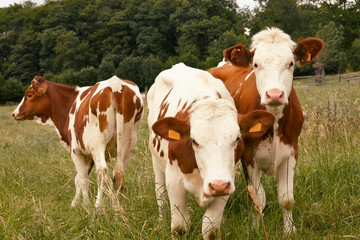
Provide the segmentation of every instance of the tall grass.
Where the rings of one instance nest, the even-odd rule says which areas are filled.
[[[148,148],[148,127],[145,120],[142,124],[137,143],[132,155],[132,161],[126,174],[125,187],[121,196],[118,207],[113,207],[110,193],[105,199],[104,206],[99,209],[89,206],[69,207],[75,192],[74,179],[76,172],[69,154],[61,145],[55,131],[50,127],[42,126],[30,121],[16,122],[10,115],[15,106],[0,107],[0,239],[171,239],[170,228],[170,210],[166,208],[164,221],[158,221],[158,211],[154,189],[154,178],[150,154]],[[360,239],[360,158],[359,154],[360,140],[359,128],[360,122],[360,84],[340,83],[334,80],[331,84],[319,87],[298,88],[297,92],[306,116],[306,123],[300,138],[300,153],[295,178],[295,195],[294,220],[298,231],[291,239]],[[245,182],[239,165],[236,177],[236,190],[226,206],[222,227],[222,239],[265,239],[263,228],[251,229],[253,205],[248,196]],[[277,201],[276,179],[263,176],[263,183],[267,196],[264,220],[269,239],[283,239],[282,213]],[[189,197],[189,211],[191,215],[191,223],[184,239],[201,239],[201,220],[204,210],[199,208],[193,199]],[[90,188],[91,199],[94,203],[96,191],[96,179],[93,172],[90,177],[93,183]]]

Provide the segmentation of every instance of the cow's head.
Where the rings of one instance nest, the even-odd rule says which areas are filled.
[[[46,81],[40,76],[36,76],[31,82],[31,86],[26,89],[25,94],[21,102],[12,114],[15,120],[32,120],[36,117],[42,118],[46,116],[49,109],[49,100],[47,94],[47,89],[48,85]]]
[[[189,112],[189,118],[184,119],[180,119],[176,117],[169,117],[163,118],[154,123],[152,127],[153,131],[161,137],[169,141],[169,159],[176,159],[182,173],[191,173],[194,169],[194,167],[198,169],[203,180],[203,187],[204,197],[213,196],[218,196],[232,194],[235,189],[234,181],[235,173],[235,149],[243,140],[243,136],[248,136],[258,137],[267,132],[268,128],[272,126],[275,118],[271,113],[264,111],[260,111],[239,117],[234,106],[227,101],[221,99],[217,100],[208,100],[201,103],[195,103]]]
[[[275,28],[269,28],[254,35],[252,39],[251,50],[248,50],[244,45],[239,44],[224,50],[223,54],[226,59],[236,66],[247,67],[252,64],[256,79],[257,90],[261,98],[261,104],[275,106],[284,105],[288,103],[288,98],[292,89],[293,75],[295,62],[299,60],[300,66],[304,66],[314,60],[319,54],[323,46],[323,40],[311,37],[303,40],[298,40],[297,44],[291,40],[290,36],[279,29]]]

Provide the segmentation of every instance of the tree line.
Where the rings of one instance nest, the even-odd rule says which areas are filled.
[[[25,89],[35,75],[42,75],[45,79],[61,83],[84,86],[93,84],[98,81],[107,79],[113,75],[133,81],[143,90],[151,85],[159,72],[179,62],[201,69],[208,69],[217,65],[222,59],[222,50],[239,42],[248,46],[252,35],[268,26],[276,26],[290,34],[293,40],[314,36],[322,38],[325,43],[324,52],[315,64],[295,71],[296,75],[314,74],[316,68],[331,73],[360,70],[360,19],[358,11],[360,4],[359,0],[311,0],[257,0],[259,6],[252,11],[247,8],[239,8],[234,0],[60,0],[47,0],[45,5],[39,6],[30,1],[0,9],[0,103],[20,100]]]

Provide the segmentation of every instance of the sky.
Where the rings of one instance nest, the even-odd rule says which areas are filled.
[[[250,9],[253,9],[255,6],[255,2],[252,0],[237,0],[238,5],[241,7],[245,7],[245,5],[250,7]],[[8,7],[11,4],[17,3],[21,3],[25,1],[23,0],[0,0],[0,8],[4,7]],[[40,5],[44,3],[44,0],[30,0],[33,2],[37,4],[38,5]]]

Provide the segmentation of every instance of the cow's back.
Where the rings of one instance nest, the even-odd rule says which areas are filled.
[[[170,116],[175,116],[176,113],[184,107],[185,103],[187,107],[192,103],[203,98],[217,96],[215,97],[224,99],[233,103],[233,99],[225,87],[221,80],[212,77],[212,75],[206,72],[186,66],[182,63],[181,63],[174,66],[170,69],[164,71],[159,74],[151,88],[149,90],[147,100],[148,100],[149,116],[149,124],[154,123],[158,118],[162,107],[166,107],[166,114],[161,117]],[[167,106],[166,103],[172,103]]]
[[[78,96],[73,105],[69,115],[69,130],[72,134],[72,148],[76,148],[86,154],[90,154],[90,150],[97,145],[109,145],[116,146],[116,142],[117,130],[123,128],[126,123],[134,124],[142,119],[143,103],[138,87],[130,82],[126,82],[115,76],[111,78],[98,83],[93,86],[80,88]],[[121,115],[121,121],[117,121],[117,114]]]

